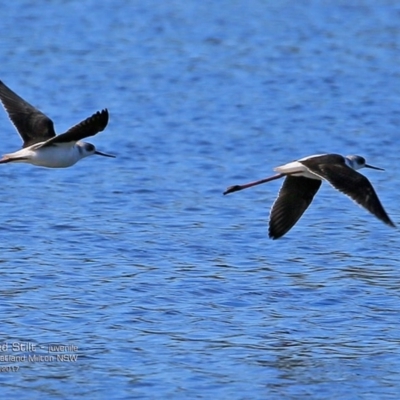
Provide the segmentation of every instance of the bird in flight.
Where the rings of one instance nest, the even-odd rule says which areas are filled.
[[[0,99],[11,120],[16,128],[23,141],[23,148],[13,153],[5,154],[0,160],[0,164],[6,163],[19,162],[32,164],[38,166],[52,168],[63,168],[72,166],[81,159],[95,154],[108,157],[115,157],[115,156],[97,151],[93,144],[80,141],[84,138],[95,135],[99,132],[104,130],[107,125],[109,117],[108,110],[106,109],[97,112],[90,117],[72,127],[66,132],[57,136],[54,129],[54,125],[52,120],[40,111],[24,100],[9,88],[0,80]]]
[[[236,185],[228,187],[224,195],[238,191],[284,177],[285,179],[271,210],[269,225],[269,236],[273,239],[278,239],[287,233],[297,222],[311,203],[323,180],[327,181],[336,189],[348,196],[354,201],[391,227],[396,227],[384,209],[373,187],[367,178],[355,170],[363,168],[369,168],[379,170],[383,169],[366,164],[366,160],[362,156],[350,155],[345,157],[337,154],[322,154],[309,156],[293,162],[274,168],[278,174],[264,179],[242,185]]]

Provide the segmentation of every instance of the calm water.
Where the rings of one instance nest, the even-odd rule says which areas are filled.
[[[385,172],[365,170],[392,219],[400,225],[398,205],[400,175],[392,167],[398,162],[400,113],[400,6],[390,1],[359,1],[348,7],[348,1],[154,1],[29,1],[1,2],[0,79],[55,120],[58,133],[106,106],[112,115],[108,129],[91,140],[100,150],[118,155],[116,159],[90,157],[67,170],[48,170],[19,164],[2,166],[0,242],[1,279],[0,380],[3,398],[52,399],[82,397],[93,399],[171,398],[176,399],[397,399],[400,391],[400,316],[399,231],[386,226],[325,184],[298,225],[279,242],[267,239],[268,212],[280,185],[280,181],[225,197],[221,194],[227,186],[270,175],[274,166],[308,155],[324,152],[364,155],[369,163],[386,168]],[[18,149],[21,142],[2,109],[0,113],[1,154]]]

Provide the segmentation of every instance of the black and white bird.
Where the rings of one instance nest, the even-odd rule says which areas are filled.
[[[336,189],[345,194],[389,226],[396,227],[384,209],[373,187],[367,178],[355,170],[363,168],[369,168],[379,170],[383,169],[366,164],[366,160],[362,156],[350,155],[345,157],[337,154],[322,154],[309,156],[293,162],[274,168],[279,174],[261,180],[241,185],[235,185],[226,189],[224,195],[284,177],[285,179],[271,210],[269,226],[269,236],[273,239],[278,239],[287,233],[297,222],[311,203],[323,180],[327,181]]]
[[[0,99],[11,120],[16,128],[23,141],[23,148],[13,153],[6,154],[0,160],[0,164],[13,162],[26,163],[32,164],[38,166],[52,168],[65,168],[73,165],[81,159],[94,154],[109,157],[116,157],[114,156],[97,151],[94,145],[89,143],[80,141],[87,137],[96,135],[99,132],[104,130],[107,125],[109,117],[107,109],[98,112],[71,128],[66,132],[57,136],[54,129],[53,121],[40,111],[31,105],[20,97],[2,82],[0,80]]]

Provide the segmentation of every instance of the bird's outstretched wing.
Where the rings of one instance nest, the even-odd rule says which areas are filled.
[[[279,192],[278,197],[274,203],[271,210],[269,226],[269,236],[273,239],[277,239],[284,235],[293,227],[303,214],[310,204],[321,185],[322,181],[320,180],[288,175],[285,179],[283,184]]]
[[[335,188],[348,196],[375,216],[389,226],[395,227],[395,224],[391,220],[384,209],[372,185],[366,177],[349,167],[343,162],[343,164],[323,164],[315,165],[309,170],[327,181]]]
[[[107,125],[109,117],[108,111],[109,110],[105,109],[97,112],[90,117],[79,123],[71,128],[65,133],[59,135],[48,140],[39,147],[45,147],[57,144],[76,142],[85,138],[96,135],[99,132],[104,130]]]
[[[54,125],[51,119],[30,104],[24,100],[9,88],[2,82],[0,80],[0,99],[11,120],[16,128],[22,139],[24,148],[32,145],[36,143],[45,141],[55,136]]]

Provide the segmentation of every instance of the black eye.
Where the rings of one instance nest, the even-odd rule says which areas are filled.
[[[93,151],[95,150],[95,146],[89,143],[87,143],[86,146],[85,145],[87,151]]]

